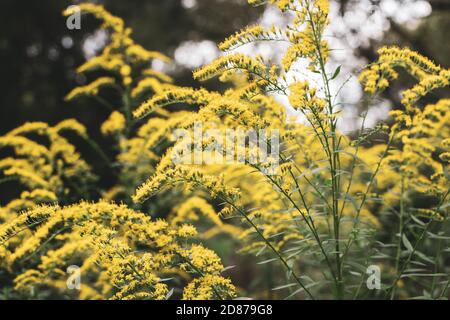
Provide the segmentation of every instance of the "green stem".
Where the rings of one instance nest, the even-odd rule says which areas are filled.
[[[398,282],[401,278],[404,272],[408,266],[417,250],[418,247],[424,238],[434,220],[431,217],[430,219],[426,224],[423,230],[415,244],[412,251],[411,251],[403,265],[400,271],[392,284],[386,293],[386,297],[389,297],[396,286]],[[450,191],[450,187],[446,193],[441,200],[438,206],[436,207],[435,212],[438,212],[443,204]]]
[[[395,269],[395,273],[397,274],[399,270],[400,260],[402,248],[402,242],[403,234],[404,226],[403,228],[404,216],[404,178],[402,175],[401,180],[401,187],[400,204],[400,208],[399,229],[399,237],[398,241],[397,246]],[[393,300],[395,296],[396,287],[394,287],[391,293],[390,299]]]
[[[367,186],[365,193],[363,194],[361,202],[357,210],[352,228],[352,232],[356,231],[359,225],[360,221],[359,217],[362,210],[365,204],[369,193],[375,180],[375,178],[381,168],[382,162],[387,155],[394,140],[395,132],[393,132],[390,139],[388,142],[385,150],[380,158],[380,159],[375,170],[371,176],[371,178]],[[343,261],[349,252],[352,245],[355,240],[351,236],[345,246],[343,257]]]
[[[133,124],[133,117],[131,108],[131,104],[129,90],[127,87],[122,97],[123,103],[123,107],[125,115],[127,125],[126,128],[126,136],[129,137],[131,133]]]
[[[96,142],[88,137],[86,137],[85,140],[89,145],[100,157],[107,167],[111,168],[112,166],[111,161],[105,153]]]
[[[256,231],[259,236],[265,243],[275,254],[285,267],[292,275],[296,281],[302,288],[313,301],[314,298],[310,291],[309,291],[289,265],[282,255],[278,251],[262,233],[259,229],[248,216],[245,211],[240,208],[230,201],[228,199],[222,198],[222,200],[229,204],[234,209],[241,214],[241,215],[252,227]]]
[[[337,122],[334,118],[334,113],[328,76],[327,75],[325,65],[325,60],[322,54],[321,47],[321,36],[319,32],[317,32],[308,3],[306,8],[309,18],[308,23],[310,24],[314,39],[318,61],[325,90],[326,99],[328,106],[329,118],[329,122],[331,133],[331,139],[330,170],[332,187],[332,206],[333,210],[332,214],[333,218],[333,224],[335,247],[335,254],[337,279],[336,294],[338,299],[343,299],[344,295],[344,286],[341,266],[340,235],[339,203],[339,197],[338,199],[340,180],[337,174],[339,170],[340,157],[337,151],[338,147],[336,138],[337,134],[336,126]],[[328,136],[324,137],[328,140]]]
[[[294,207],[300,214],[311,231],[321,251],[324,256],[326,262],[335,281],[337,279],[333,269],[331,263],[325,250],[314,223],[312,219],[310,210],[306,203],[303,193],[299,192],[301,199],[306,211],[309,218],[307,218],[292,198],[268,175],[269,180],[276,186],[291,203]]]

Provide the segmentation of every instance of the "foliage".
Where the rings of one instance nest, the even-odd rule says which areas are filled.
[[[77,121],[69,120],[52,127],[44,123],[28,123],[0,138],[0,147],[11,149],[12,156],[1,160],[0,167],[6,179],[18,179],[24,187],[23,193],[0,210],[0,277],[5,278],[4,297],[103,299],[165,299],[170,297],[188,299],[226,299],[247,295],[258,299],[269,293],[235,286],[224,274],[224,267],[218,255],[206,246],[226,240],[242,254],[256,256],[258,266],[270,272],[270,278],[262,276],[254,280],[262,289],[267,282],[277,298],[424,298],[435,299],[446,298],[449,284],[448,267],[448,210],[450,143],[450,102],[447,98],[422,107],[419,100],[435,89],[449,87],[450,72],[410,49],[386,47],[379,50],[379,59],[364,70],[360,77],[366,92],[372,96],[389,87],[401,68],[417,79],[416,86],[402,92],[403,109],[391,111],[392,124],[365,128],[366,114],[362,115],[361,128],[353,139],[338,130],[341,108],[330,88],[341,69],[330,70],[327,64],[330,48],[325,36],[328,23],[328,0],[270,0],[272,4],[293,17],[287,28],[253,25],[226,39],[219,47],[228,53],[193,73],[194,78],[204,81],[216,77],[232,86],[224,92],[176,86],[170,77],[150,67],[153,59],[169,63],[170,59],[160,53],[149,51],[134,42],[123,20],[92,4],[80,4],[81,11],[94,15],[110,33],[110,42],[101,53],[78,68],[77,72],[87,74],[96,69],[103,73],[88,85],[76,88],[66,96],[67,100],[86,95],[111,108],[111,115],[99,128],[114,146],[116,157],[112,162]],[[204,128],[226,133],[228,129],[279,132],[281,145],[277,156],[266,161],[217,162],[210,145],[223,154],[236,139],[224,134],[222,140],[205,136],[199,141],[173,139],[173,130],[182,129],[192,133],[200,122]],[[63,134],[67,130],[74,131],[91,145],[117,178],[117,183],[94,202],[96,178],[90,167]],[[280,64],[265,60],[262,56],[253,57],[236,51],[239,47],[257,41],[285,41],[288,45]],[[65,269],[71,265],[80,265],[83,274],[82,291],[67,291]],[[380,290],[371,290],[365,285],[368,266],[381,266],[382,286]],[[303,115],[304,123],[290,119],[276,95],[285,96],[292,107]],[[185,156],[186,149],[203,155],[199,163],[180,163],[173,160]],[[104,87],[117,91],[120,101],[108,102],[100,96]],[[249,142],[242,151],[261,160],[260,150]],[[308,69],[302,77],[297,71],[299,61],[308,61]],[[280,163],[274,172],[267,171],[271,163]],[[273,148],[268,138],[264,143]]]

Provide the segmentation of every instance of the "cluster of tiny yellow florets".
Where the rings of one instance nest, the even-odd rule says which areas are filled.
[[[297,109],[311,110],[318,113],[322,112],[326,104],[326,100],[317,97],[317,88],[311,88],[307,81],[302,81],[292,84],[290,87],[291,95],[289,96],[289,100],[292,106]]]
[[[49,206],[37,207],[8,222],[0,227],[0,243],[9,251],[6,264],[11,266],[26,258],[50,239],[55,238],[60,245],[55,249],[40,252],[38,259],[28,263],[27,271],[18,276],[15,280],[17,290],[27,290],[40,287],[49,287],[55,290],[64,290],[58,283],[65,278],[65,267],[75,263],[81,263],[80,267],[83,273],[97,280],[84,285],[79,295],[85,298],[135,299],[167,299],[170,285],[161,281],[162,277],[167,276],[177,268],[181,271],[188,270],[197,276],[192,284],[187,285],[186,292],[190,292],[193,285],[212,286],[221,294],[210,295],[209,299],[227,299],[234,296],[235,290],[230,281],[224,278],[220,274],[224,267],[215,253],[199,245],[188,245],[186,240],[196,235],[196,229],[189,225],[182,225],[178,227],[171,227],[162,220],[153,221],[144,214],[131,210],[125,206],[101,201],[97,203],[83,202],[69,207]],[[36,232],[24,238],[19,242],[11,242],[16,237],[26,232],[29,228],[36,228]],[[132,248],[138,245],[146,250],[142,253],[136,253]],[[217,281],[214,285],[207,281],[208,277],[214,277]],[[185,298],[194,298],[186,293]]]
[[[114,78],[106,77],[102,77],[89,84],[84,86],[78,87],[72,90],[65,98],[67,100],[71,100],[83,95],[92,96],[93,96],[97,95],[99,91],[102,87],[106,87],[115,83],[115,82]]]
[[[0,137],[0,149],[12,149],[14,156],[0,159],[0,172],[5,178],[18,180],[24,187],[19,196],[0,208],[0,270],[10,275],[14,291],[33,298],[39,293],[82,299],[168,299],[172,297],[187,299],[231,299],[237,296],[235,285],[221,274],[225,268],[219,256],[208,248],[208,241],[219,235],[227,238],[237,251],[267,258],[263,263],[281,260],[288,272],[271,269],[273,273],[292,276],[301,264],[304,272],[323,267],[335,253],[334,243],[357,240],[363,251],[368,233],[385,226],[383,214],[403,205],[408,191],[440,199],[448,187],[448,166],[450,158],[450,104],[448,98],[420,108],[417,101],[433,89],[448,86],[449,72],[413,51],[396,48],[381,48],[379,60],[362,73],[361,79],[368,93],[387,88],[398,75],[395,67],[404,67],[420,82],[401,96],[405,109],[390,112],[393,122],[388,136],[396,146],[384,143],[363,147],[371,135],[389,132],[384,126],[364,130],[353,142],[334,127],[337,115],[325,89],[307,80],[287,77],[299,59],[307,59],[311,71],[324,73],[325,80],[330,80],[325,67],[329,49],[322,36],[328,24],[328,0],[248,0],[255,5],[267,2],[293,14],[288,28],[249,26],[225,40],[219,47],[225,52],[256,41],[286,41],[289,45],[280,64],[273,65],[260,56],[252,57],[239,53],[230,53],[195,71],[194,79],[205,80],[215,77],[234,85],[224,93],[176,86],[167,74],[149,68],[152,60],[170,61],[163,55],[143,48],[131,39],[131,31],[121,19],[112,15],[99,5],[84,3],[63,13],[70,16],[76,9],[91,14],[103,22],[101,27],[110,31],[111,41],[98,56],[87,61],[76,71],[83,73],[100,68],[109,74],[70,92],[65,99],[70,100],[84,95],[91,96],[112,109],[109,118],[99,126],[101,133],[115,137],[115,161],[102,154],[117,180],[109,189],[90,192],[95,180],[90,168],[64,134],[69,131],[76,133],[91,146],[98,148],[89,138],[85,128],[74,120],[66,120],[52,127],[45,123],[28,123]],[[216,164],[210,144],[219,145],[219,156],[230,148],[240,152],[231,138],[202,137],[200,141],[178,140],[173,133],[180,128],[191,139],[199,123],[220,133],[230,130],[278,130],[281,146],[276,158],[278,165],[271,175],[264,171],[266,164],[245,162]],[[78,265],[86,282],[82,282],[80,291],[66,291],[67,269],[71,265]],[[291,106],[305,115],[308,125],[287,118],[284,106],[271,96],[273,92],[286,96]],[[99,90],[108,86],[122,95],[121,107],[101,99]],[[415,213],[438,220],[445,218],[445,209],[417,208],[407,204]],[[336,231],[329,204],[338,206],[341,239],[327,237]],[[314,271],[309,281],[328,283],[334,275],[331,268],[330,279]],[[259,155],[259,148],[245,144],[244,155]],[[189,151],[202,152],[200,162],[194,162]],[[294,296],[304,290],[291,283]],[[322,240],[325,247],[318,248],[315,239]],[[192,162],[179,164],[180,158]],[[329,170],[339,164],[339,171]],[[333,177],[339,186],[336,192]]]
[[[67,196],[68,197],[79,188],[84,188],[95,179],[91,169],[74,147],[64,135],[65,132],[70,131],[77,133],[83,138],[88,139],[85,128],[75,120],[66,120],[53,127],[48,126],[47,124],[38,122],[32,123],[27,123],[20,127],[13,130],[0,138],[0,148],[13,150],[13,156],[0,159],[0,173],[9,178],[20,182],[24,189],[19,199],[11,201],[5,208],[16,212],[30,207],[35,203],[52,202]],[[70,179],[76,189],[72,189],[65,184],[66,179]],[[49,144],[42,144],[42,140],[36,139],[35,136],[49,139]]]
[[[107,85],[117,88],[121,86],[127,88],[132,87],[135,83],[133,72],[135,66],[143,64],[149,67],[151,62],[156,59],[167,63],[171,60],[159,52],[149,51],[135,43],[131,37],[132,30],[126,27],[122,19],[113,15],[104,9],[103,6],[89,3],[82,3],[82,4],[68,8],[63,14],[67,16],[79,11],[90,14],[103,22],[101,28],[111,31],[111,42],[105,47],[100,55],[89,60],[78,68],[76,72],[83,73],[98,69],[102,69],[111,73],[115,77],[103,77],[96,80],[91,84],[74,89],[65,99],[70,100],[81,94],[96,95],[100,87]],[[145,78],[138,81],[136,90],[142,91],[149,87],[155,87],[154,83],[149,84],[148,78],[154,79],[160,87],[167,79],[158,77],[158,73],[150,73],[143,73]],[[116,81],[117,77],[121,81]]]
[[[364,85],[365,91],[372,94],[389,86],[391,81],[398,77],[398,71],[394,68],[403,68],[419,81],[415,86],[402,92],[402,103],[405,110],[394,110],[389,113],[395,122],[391,130],[394,134],[394,139],[401,143],[401,148],[391,151],[390,155],[386,157],[386,163],[393,168],[392,174],[399,175],[399,181],[403,181],[403,185],[417,192],[428,194],[435,194],[440,195],[445,194],[448,182],[445,173],[447,169],[446,154],[443,144],[449,133],[448,119],[449,107],[449,99],[443,99],[434,104],[430,104],[422,107],[418,101],[432,91],[439,88],[448,87],[450,79],[450,71],[435,64],[427,58],[409,49],[401,49],[397,47],[383,47],[378,52],[380,56],[379,60],[362,73],[360,78]],[[399,182],[391,184],[391,189],[399,191],[401,187]],[[391,195],[386,194],[386,200],[390,202]],[[436,212],[428,209],[435,217]],[[434,155],[438,152],[438,160]]]
[[[369,68],[361,73],[360,78],[364,85],[365,91],[372,94],[379,90],[385,89],[390,85],[390,81],[398,78],[398,72],[394,69],[400,67],[405,69],[420,82],[412,88],[407,90],[402,93],[402,103],[409,112],[413,112],[417,101],[433,90],[448,86],[450,79],[450,71],[435,64],[427,58],[409,49],[401,49],[397,47],[382,47],[378,52],[380,56],[377,62]]]
[[[34,292],[50,292],[82,299],[169,299],[175,287],[186,290],[178,298],[193,299],[229,299],[235,297],[236,291],[230,280],[220,276],[224,267],[214,252],[199,244],[192,245],[190,239],[198,236],[196,228],[179,218],[188,214],[189,203],[176,210],[170,221],[155,220],[126,206],[103,201],[92,203],[83,201],[69,206],[49,205],[53,203],[69,203],[74,199],[81,199],[94,179],[88,166],[63,134],[68,131],[75,132],[93,147],[98,148],[89,138],[85,128],[74,120],[66,120],[52,127],[44,123],[27,123],[0,138],[0,148],[11,148],[16,156],[0,159],[0,172],[8,178],[20,180],[26,188],[19,197],[0,209],[0,267],[14,276],[15,291],[32,296]],[[131,29],[126,28],[122,20],[112,15],[101,6],[90,4],[82,4],[64,11],[65,16],[80,10],[93,15],[104,22],[102,27],[111,31],[111,41],[98,57],[94,57],[78,68],[80,74],[99,68],[111,73],[111,77],[100,77],[87,85],[76,88],[66,96],[67,101],[83,95],[99,97],[100,89],[107,86],[127,93],[128,105],[121,110],[114,110],[100,128],[103,135],[116,135],[120,153],[117,158],[125,186],[116,186],[104,193],[106,199],[116,199],[121,194],[130,194],[149,172],[159,158],[157,145],[171,138],[172,130],[185,121],[189,112],[173,113],[171,119],[155,118],[146,122],[137,130],[135,138],[130,136],[131,105],[137,105],[150,93],[160,94],[171,86],[172,78],[149,67],[152,60],[170,61],[164,55],[144,49],[130,39]],[[69,293],[66,286],[66,268],[71,265],[79,265],[83,276],[92,280],[82,284],[80,291]],[[222,223],[210,206],[205,213],[215,226]],[[192,289],[198,286],[212,290],[209,295],[193,296]],[[201,200],[194,202],[194,197],[190,205],[201,208],[207,205]],[[36,135],[48,138],[49,144],[33,139]],[[205,177],[208,186],[214,187],[216,182]],[[166,118],[169,113],[162,109],[157,113]],[[19,264],[23,266],[17,275],[14,270]],[[164,279],[177,277],[181,279],[170,282]],[[73,188],[80,193],[76,197]]]
[[[219,48],[223,51],[227,51],[235,49],[243,45],[257,41],[272,41],[277,39],[284,40],[282,31],[273,26],[267,29],[260,25],[254,25],[246,28],[238,32],[232,36],[228,38],[220,44],[219,43]]]
[[[101,132],[105,135],[111,135],[119,133],[125,129],[126,125],[126,121],[125,116],[121,113],[117,111],[114,111],[106,121],[102,124],[101,128]]]

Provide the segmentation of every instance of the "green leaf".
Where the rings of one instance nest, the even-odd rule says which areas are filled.
[[[271,259],[265,260],[261,262],[256,263],[259,265],[261,265],[265,264],[279,260],[277,258],[273,258]]]
[[[286,233],[284,230],[283,232],[277,233],[269,236],[267,239],[272,239],[280,236],[286,234]]]
[[[448,240],[450,240],[450,237],[446,237],[446,236],[439,235],[429,232],[427,232],[428,236],[432,239]]]
[[[432,298],[429,296],[418,296],[414,297],[408,299],[410,300],[429,300]]]
[[[411,215],[412,220],[417,223],[417,224],[421,226],[425,226],[425,223],[424,222],[420,220],[416,217],[413,215]]]
[[[170,278],[164,278],[159,280],[159,282],[168,282],[173,280],[175,278],[172,277]]]
[[[174,292],[174,288],[173,288],[167,293],[166,298],[166,300],[169,300],[173,294]]]
[[[331,187],[332,185],[332,179],[328,179],[324,181],[324,183],[327,187]]]
[[[221,272],[223,273],[227,271],[235,268],[237,266],[233,265],[231,266],[225,267]]]
[[[267,245],[264,245],[256,254],[257,257],[263,253],[267,247]]]
[[[289,295],[289,296],[284,299],[287,300],[299,293],[305,290],[301,287],[300,287]],[[317,281],[319,282],[314,282],[304,286],[308,289],[315,286],[319,285],[324,282],[321,281]]]
[[[297,283],[291,283],[289,284],[288,284],[276,287],[272,289],[272,291],[276,291],[288,288],[293,286],[297,286],[299,284]]]
[[[333,75],[330,79],[330,80],[334,80],[340,73],[341,69],[341,66],[338,66]]]
[[[414,250],[413,247],[410,242],[407,238],[405,234],[403,234],[402,237],[402,241],[404,245],[410,253],[411,252]]]
[[[410,274],[405,274],[401,276],[401,278],[418,277],[447,277],[448,275],[444,273],[437,273],[433,274],[427,273],[429,274],[423,273],[408,273]]]
[[[435,263],[432,259],[428,257],[423,253],[417,250],[416,249],[415,255],[419,257],[421,259],[432,264],[436,264]]]

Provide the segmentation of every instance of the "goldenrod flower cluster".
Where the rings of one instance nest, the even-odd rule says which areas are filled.
[[[283,36],[282,31],[273,26],[269,29],[266,29],[260,25],[254,25],[246,28],[232,36],[228,38],[223,42],[219,44],[219,48],[223,51],[227,51],[235,49],[243,45],[257,41],[273,41],[277,39],[284,40]]]
[[[114,78],[106,77],[101,77],[96,80],[90,84],[73,89],[65,98],[65,100],[71,100],[83,95],[88,95],[86,96],[92,95],[94,96],[98,94],[100,88],[105,87],[109,85],[114,84],[115,81]]]
[[[406,107],[408,112],[414,112],[416,102],[434,89],[445,87],[449,85],[450,71],[435,64],[427,58],[409,49],[401,49],[397,47],[383,47],[377,52],[380,56],[377,62],[365,71],[361,73],[360,78],[365,86],[365,91],[372,94],[379,90],[385,89],[390,85],[390,81],[398,78],[398,72],[394,69],[399,67],[403,68],[419,81],[417,85],[410,89],[403,92],[402,104]]]
[[[167,63],[171,60],[159,52],[149,51],[134,42],[131,37],[132,30],[126,27],[122,19],[111,14],[100,5],[88,3],[82,3],[76,7],[68,8],[63,14],[68,16],[79,10],[83,13],[91,14],[95,17],[103,22],[101,28],[110,31],[111,35],[111,41],[103,50],[102,54],[89,60],[77,69],[78,73],[83,73],[98,69],[102,69],[111,73],[115,77],[101,77],[89,85],[75,89],[66,97],[67,101],[81,94],[96,94],[98,89],[102,86],[115,84],[116,86],[128,88],[134,85],[134,76],[132,72],[135,66],[142,65],[149,67],[151,61],[156,59]],[[148,79],[146,83],[136,84],[141,92],[148,84]],[[161,81],[155,74],[147,73],[147,77],[153,78]],[[162,82],[167,81],[164,78]],[[145,79],[139,80],[144,81]]]
[[[217,280],[213,284],[209,281],[201,285],[210,285],[216,293],[205,298],[222,299],[233,297],[235,289],[228,280],[220,276],[223,266],[215,253],[198,244],[186,245],[186,240],[196,235],[196,230],[191,226],[170,227],[167,223],[161,220],[152,221],[149,217],[124,206],[101,201],[97,203],[82,202],[68,207],[50,206],[40,206],[24,213],[19,217],[0,227],[0,240],[8,249],[7,262],[11,267],[24,259],[29,261],[26,271],[15,279],[16,289],[27,291],[34,287],[39,288],[46,287],[56,291],[64,290],[65,267],[78,262],[84,275],[92,279],[92,283],[84,284],[79,296],[85,298],[138,299],[166,299],[171,284],[161,281],[177,271],[182,272],[187,271],[199,277],[191,284],[187,284],[185,296],[189,298],[190,287],[203,282],[199,279],[212,277]],[[10,244],[10,238],[27,231],[31,227],[38,228],[35,232],[18,243]],[[53,237],[56,245],[41,251],[38,259],[29,260],[32,254]]]
[[[365,85],[365,90],[370,93],[387,88],[390,81],[397,78],[398,72],[393,68],[403,68],[419,81],[415,86],[402,92],[402,102],[405,110],[396,110],[389,112],[395,123],[391,129],[395,134],[394,139],[400,143],[401,147],[396,150],[392,150],[386,158],[386,162],[391,166],[390,171],[398,177],[397,183],[390,187],[400,193],[401,187],[399,181],[403,181],[403,187],[424,194],[445,194],[448,184],[446,173],[448,166],[445,160],[445,141],[450,133],[448,124],[449,104],[448,99],[443,99],[434,104],[430,104],[422,107],[418,101],[432,91],[449,85],[450,70],[442,68],[423,56],[408,49],[402,49],[395,47],[384,47],[379,50],[380,57],[376,63],[362,73],[360,78]],[[393,198],[388,195],[386,199]],[[433,156],[437,153],[438,157]]]
[[[273,64],[261,57],[232,52],[195,71],[193,77],[202,81],[215,77],[231,85],[223,92],[177,86],[167,74],[149,68],[153,59],[170,62],[164,55],[142,48],[131,39],[131,29],[99,5],[81,4],[79,9],[100,19],[112,40],[101,53],[77,69],[81,74],[99,68],[109,74],[70,92],[67,100],[87,94],[112,109],[109,118],[98,127],[111,141],[112,160],[90,139],[84,127],[74,120],[66,120],[54,126],[43,123],[28,123],[0,137],[0,148],[10,150],[13,155],[0,159],[1,178],[18,180],[24,188],[16,198],[0,208],[0,269],[15,286],[10,291],[30,298],[57,297],[80,299],[229,299],[249,294],[258,298],[265,297],[267,286],[277,283],[280,298],[312,298],[319,295],[338,298],[355,297],[361,292],[369,296],[373,294],[362,287],[367,266],[383,263],[384,281],[393,281],[385,294],[395,297],[397,293],[410,297],[429,288],[420,281],[409,287],[404,272],[412,261],[427,270],[431,260],[423,254],[435,240],[446,241],[442,221],[448,221],[448,174],[450,155],[450,101],[445,99],[421,106],[418,100],[434,89],[448,86],[449,71],[408,49],[381,48],[379,60],[362,72],[361,79],[368,93],[387,88],[398,75],[397,67],[404,68],[420,82],[402,94],[404,109],[390,111],[392,124],[360,129],[352,138],[337,129],[338,111],[329,84],[336,79],[328,71],[328,44],[322,38],[328,23],[328,0],[250,0],[249,4],[269,3],[292,15],[288,28],[250,26],[225,40],[219,47],[226,52],[256,41],[287,41],[289,45],[280,64]],[[255,255],[255,267],[271,274],[270,283],[258,275],[251,279],[257,289],[237,288],[223,273],[222,258],[208,246],[226,241],[227,251]],[[68,130],[77,133],[110,167],[115,183],[102,190],[96,187],[95,175],[66,135]],[[243,145],[236,145],[236,137],[225,135],[230,132],[279,132],[278,152],[262,162],[260,148],[245,140]],[[322,82],[287,76],[298,59],[307,59],[311,70],[322,75]],[[79,265],[82,278],[80,291],[67,291],[67,267]],[[306,123],[291,119],[273,94],[283,95],[293,108],[304,114]],[[99,95],[105,85],[117,91],[123,99],[110,104]],[[198,124],[225,137],[197,136]],[[234,155],[240,152],[259,161],[236,161]],[[438,231],[424,243],[419,243],[430,234],[429,225]],[[261,139],[268,149],[276,148],[269,139]],[[186,134],[181,140],[173,133],[178,129]],[[420,252],[413,247],[411,238],[421,245]],[[422,205],[415,200],[424,197],[431,200]],[[234,158],[217,162],[230,152]],[[266,169],[275,163],[276,167],[269,174]]]
[[[101,132],[105,135],[111,135],[119,133],[125,129],[126,124],[126,120],[124,115],[117,111],[114,111],[106,121],[102,124],[101,128]]]
[[[80,190],[86,190],[96,178],[90,167],[81,157],[74,147],[64,135],[65,132],[71,131],[79,135],[84,139],[88,139],[85,128],[74,119],[64,121],[53,127],[41,122],[27,123],[20,127],[13,130],[0,138],[0,148],[12,151],[11,156],[0,159],[0,171],[5,177],[19,181],[23,188],[20,198],[13,200],[5,206],[4,210],[17,212],[39,203],[52,202],[58,200],[62,202],[66,201]],[[41,139],[47,139],[49,144],[43,144]],[[65,183],[70,180],[70,184]]]
[[[81,136],[89,145],[98,148],[89,138],[85,128],[74,120],[66,120],[52,127],[44,123],[28,123],[0,138],[0,147],[13,149],[17,156],[1,160],[0,169],[5,176],[20,180],[26,188],[21,195],[0,210],[1,267],[13,277],[16,291],[31,297],[35,291],[81,299],[169,299],[175,287],[182,290],[183,283],[186,289],[176,294],[181,299],[229,299],[234,297],[236,291],[230,280],[220,274],[224,268],[218,256],[200,244],[190,241],[197,236],[196,228],[174,217],[170,223],[162,220],[152,220],[148,216],[125,206],[106,201],[88,202],[82,200],[95,180],[90,168],[63,134],[70,130]],[[110,73],[111,77],[100,77],[88,85],[77,88],[66,96],[67,101],[83,95],[98,97],[104,85],[127,93],[127,104],[120,110],[114,110],[101,127],[102,134],[115,136],[119,149],[117,160],[120,170],[120,181],[124,183],[104,192],[105,199],[122,200],[122,196],[134,193],[134,189],[146,178],[162,154],[158,144],[170,142],[172,132],[190,112],[168,113],[163,110],[159,111],[163,118],[150,119],[135,132],[130,132],[131,117],[131,105],[136,104],[149,93],[162,93],[172,82],[170,77],[149,67],[151,60],[158,59],[168,63],[168,58],[156,52],[148,51],[133,42],[130,37],[131,32],[119,17],[114,17],[100,6],[91,4],[80,4],[80,9],[103,21],[102,27],[111,32],[111,43],[104,48],[100,56],[92,58],[79,68],[78,73],[100,68]],[[66,284],[67,277],[66,268],[71,265],[79,265],[83,279],[90,279],[81,285],[81,291],[68,291]],[[216,224],[221,222],[212,207],[208,217]],[[46,145],[33,138],[37,135],[47,138],[50,143]],[[204,291],[194,296],[191,292],[200,285]],[[173,212],[177,216],[190,209],[185,207]],[[139,79],[134,86],[133,76],[139,73]],[[17,273],[16,267],[22,265],[21,271]],[[162,280],[173,277],[173,281]],[[69,9],[64,15],[72,14]]]

